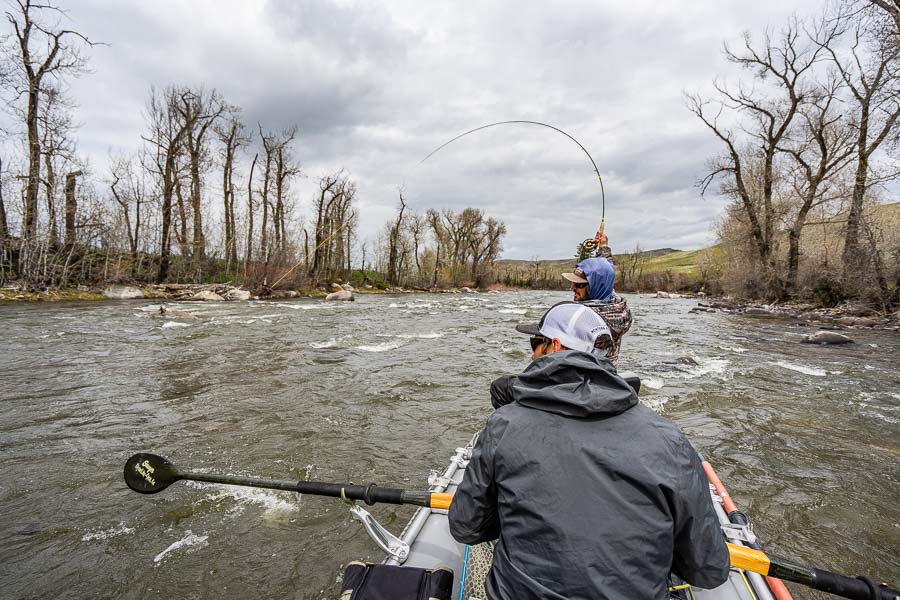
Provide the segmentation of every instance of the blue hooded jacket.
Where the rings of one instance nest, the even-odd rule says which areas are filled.
[[[613,300],[613,292],[615,273],[614,268],[608,259],[601,257],[583,260],[575,266],[583,270],[588,281],[589,287],[589,295],[588,300],[609,301]]]

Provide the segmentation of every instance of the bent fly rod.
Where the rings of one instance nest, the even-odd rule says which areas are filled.
[[[605,192],[602,177],[594,160],[586,148],[576,139],[573,136],[559,128],[542,122],[527,120],[508,120],[487,124],[467,131],[451,139],[437,147],[421,160],[419,164],[422,164],[439,151],[452,143],[468,135],[478,131],[497,126],[511,124],[526,124],[539,126],[551,129],[563,135],[576,144],[589,159],[600,184],[601,192],[601,220],[598,235],[603,233],[605,222]],[[594,240],[586,240],[586,244]]]

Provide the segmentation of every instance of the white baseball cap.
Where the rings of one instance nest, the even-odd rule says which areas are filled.
[[[586,306],[573,302],[562,302],[551,307],[543,316],[537,324],[520,324],[515,327],[517,331],[531,335],[541,335],[550,339],[559,339],[563,346],[569,349],[587,352],[592,352],[599,337],[604,335],[612,337],[609,327],[599,315]]]

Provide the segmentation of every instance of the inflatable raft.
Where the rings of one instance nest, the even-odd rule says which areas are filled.
[[[418,570],[452,572],[453,578],[451,600],[485,600],[484,579],[490,566],[492,548],[490,544],[470,546],[456,542],[449,531],[447,510],[422,507],[416,511],[397,539],[375,524],[363,509],[357,508],[356,518],[361,520],[369,533],[387,555],[382,564]],[[711,590],[697,588],[676,580],[670,581],[670,596],[674,598],[704,600],[784,600],[792,598],[782,583],[776,579],[766,578],[756,573],[732,568],[729,578],[723,585]],[[710,495],[729,543],[751,547],[758,546],[745,518],[743,523],[733,523],[735,513],[743,517],[736,509],[709,464],[704,461],[704,467],[710,480]],[[436,493],[453,493],[461,482],[477,439],[477,435],[465,446],[457,449],[442,473],[433,475],[429,480],[430,491]],[[345,579],[345,598],[349,598],[352,584]],[[365,513],[365,518],[357,513]]]

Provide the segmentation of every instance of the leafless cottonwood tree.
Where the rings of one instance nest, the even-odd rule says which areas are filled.
[[[27,132],[28,158],[27,176],[24,197],[23,238],[34,239],[37,234],[39,185],[41,181],[41,162],[42,152],[40,124],[41,100],[48,91],[48,80],[58,81],[70,76],[76,76],[84,72],[85,62],[79,51],[85,45],[95,45],[88,37],[76,31],[62,28],[49,22],[62,16],[62,11],[52,4],[34,3],[29,0],[14,0],[13,8],[5,12],[7,21],[11,24],[17,49],[15,60],[17,68],[10,79],[16,102],[25,97],[24,124]]]
[[[399,284],[401,269],[401,248],[403,216],[407,207],[401,190],[399,193],[399,206],[397,210],[397,216],[390,228],[388,238],[388,256],[387,281],[394,285]]]
[[[803,105],[811,94],[811,77],[827,46],[839,33],[838,26],[824,27],[814,33],[815,42],[809,41],[795,18],[775,40],[766,33],[761,48],[755,47],[749,34],[745,34],[743,47],[739,52],[725,47],[725,58],[753,72],[759,86],[739,84],[735,89],[716,81],[715,86],[719,99],[713,103],[696,95],[687,95],[688,107],[726,146],[725,154],[712,162],[710,173],[700,182],[703,194],[714,181],[721,180],[721,191],[738,202],[749,225],[750,234],[766,279],[765,286],[777,298],[784,298],[787,292],[786,286],[779,273],[776,260],[776,229],[778,218],[776,207],[777,160],[780,145],[786,142]],[[722,117],[724,113],[744,118],[741,129],[724,124]],[[774,89],[769,93],[761,86],[764,80],[773,81]],[[740,130],[746,132],[748,139],[743,141]]]
[[[183,137],[183,141],[189,167],[191,216],[193,225],[192,232],[191,254],[195,277],[199,276],[206,250],[206,240],[203,228],[202,193],[201,173],[205,170],[209,153],[207,135],[227,107],[219,93],[214,89],[208,92],[201,87],[196,90],[186,89],[178,95],[175,107],[179,114],[185,130]]]
[[[145,178],[146,172],[136,157],[115,159],[111,166],[111,180],[110,188],[114,201],[121,207],[131,258],[131,276],[135,276],[140,265],[139,255],[140,249],[143,220],[145,216],[145,207],[150,201],[149,193]]]
[[[240,148],[246,146],[252,141],[240,119],[240,110],[236,107],[230,105],[227,109],[227,117],[216,126],[215,132],[221,144],[222,174],[224,233],[224,248],[226,260],[226,271],[237,266],[237,232],[235,210],[234,166],[237,153]],[[248,215],[252,224],[252,197],[248,209]]]
[[[821,47],[831,57],[832,62],[849,92],[855,110],[851,122],[855,132],[855,176],[844,240],[843,259],[845,284],[851,287],[858,287],[860,274],[865,271],[866,254],[861,243],[863,208],[867,192],[873,185],[899,176],[895,167],[887,173],[873,174],[873,156],[891,136],[896,140],[900,110],[900,11],[896,1],[872,1],[871,6],[880,10],[858,10],[858,2],[842,7],[845,11],[834,19],[848,27],[851,44],[845,57],[834,45],[823,43]],[[892,26],[884,24],[885,17]]]
[[[162,91],[152,88],[147,111],[147,116],[150,135],[144,138],[151,145],[155,171],[158,177],[161,199],[161,216],[160,257],[157,278],[158,284],[166,281],[169,275],[170,266],[173,201],[178,183],[178,162],[188,124],[179,118],[178,103],[183,103],[188,92],[172,86]]]
[[[854,150],[852,130],[842,118],[839,94],[843,84],[837,79],[832,77],[811,92],[801,108],[801,119],[792,139],[786,141],[780,149],[792,159],[792,163],[786,167],[788,182],[793,196],[796,200],[792,209],[793,217],[788,230],[788,273],[786,283],[786,293],[797,292],[801,235],[810,211],[817,207],[837,200],[843,192],[839,175],[851,162]]]
[[[287,236],[286,219],[289,208],[287,195],[291,179],[301,173],[299,165],[295,164],[293,155],[290,146],[296,135],[298,129],[295,125],[282,132],[274,151],[274,162],[275,200],[273,220],[275,231],[275,244],[279,254],[283,256],[286,250]]]
[[[319,192],[312,202],[315,213],[315,222],[313,236],[314,244],[309,272],[314,279],[332,278],[338,276],[349,260],[352,232],[359,216],[354,206],[357,193],[357,186],[345,173],[338,171],[321,177],[319,181]]]
[[[259,157],[257,152],[252,161],[248,177],[247,192],[247,239],[245,251],[245,257],[244,266],[245,274],[253,256],[254,224],[253,180],[255,168]]]
[[[74,127],[67,102],[57,87],[47,86],[44,94],[46,98],[41,107],[39,118],[39,128],[41,140],[41,151],[44,167],[42,181],[44,185],[46,208],[48,218],[47,227],[50,246],[56,246],[59,242],[58,209],[56,198],[58,189],[57,180],[57,172],[75,161],[75,145],[69,136]]]

